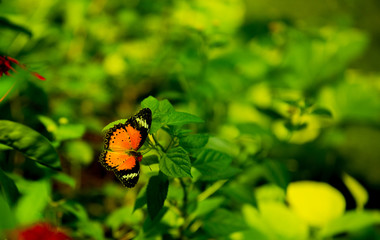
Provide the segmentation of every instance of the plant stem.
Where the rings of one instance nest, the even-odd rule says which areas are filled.
[[[197,200],[198,198],[198,202],[202,201],[206,199],[213,194],[225,184],[228,180],[220,180],[216,182],[208,188],[205,191],[198,195]]]
[[[187,212],[188,198],[188,194],[185,183],[184,182],[182,178],[179,178],[181,186],[182,186],[184,194],[183,198],[182,213],[182,217],[183,217],[185,222],[186,222],[187,216]],[[185,239],[185,235],[184,234],[186,228],[184,223],[180,228],[180,239]]]
[[[154,146],[158,146],[160,148],[161,152],[165,152],[164,149],[164,148],[157,140],[153,134],[151,134],[149,135],[153,137],[152,138],[154,141]]]
[[[183,203],[182,210],[184,219],[185,218],[187,218],[187,211],[188,199],[188,195],[187,191],[186,186],[182,178],[179,178],[181,185],[183,189],[184,194],[183,199]]]

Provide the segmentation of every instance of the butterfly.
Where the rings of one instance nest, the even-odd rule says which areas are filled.
[[[144,143],[148,135],[152,120],[152,113],[149,108],[145,108],[130,118],[124,123],[120,123],[114,126],[106,132],[104,140],[104,149],[100,156],[99,162],[108,170],[114,172],[117,177],[125,187],[132,188],[137,184],[139,178],[140,168],[139,162],[143,159],[141,153],[137,151]]]

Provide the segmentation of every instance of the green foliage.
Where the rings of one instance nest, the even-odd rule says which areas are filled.
[[[335,0],[330,3],[294,1],[291,6],[279,0],[261,1],[226,0],[218,1],[147,1],[45,1],[0,1],[0,58],[0,86],[0,238],[12,239],[14,233],[40,222],[47,222],[65,231],[75,239],[374,239],[380,238],[378,201],[379,189],[380,91],[378,24],[378,3],[374,0],[340,2]],[[123,123],[140,108],[151,108],[153,120],[148,137],[139,151],[143,155],[138,183],[134,189],[126,189],[97,161],[102,150],[104,133],[116,124]],[[7,57],[17,59],[21,64],[10,62],[12,69],[2,61]],[[45,77],[46,81],[37,80],[36,72]]]
[[[43,136],[37,132],[21,124],[9,121],[4,120],[0,120],[0,143],[10,147],[23,153],[27,157],[47,166],[56,169],[60,169],[60,164],[59,159],[56,151],[48,140]]]
[[[213,214],[209,215],[209,217],[205,219],[205,223],[204,227],[207,232],[213,236],[225,236],[231,234],[231,233],[241,231],[246,229],[247,227],[245,222],[241,216],[237,214],[231,213],[231,212],[224,209],[217,209]]]
[[[169,185],[169,181],[161,174],[157,175],[159,176],[152,176],[149,181],[147,188],[147,196],[146,194],[147,200],[147,206],[149,215],[152,220],[156,217],[162,208],[167,195]]]
[[[160,163],[160,170],[166,175],[170,177],[191,177],[191,163],[188,154],[184,149],[180,147],[175,147],[177,148],[173,148],[166,152],[166,154],[161,158]]]
[[[7,201],[9,205],[13,205],[17,200],[20,194],[13,180],[6,175],[3,170],[0,169],[0,173],[1,191],[2,195],[4,196]]]

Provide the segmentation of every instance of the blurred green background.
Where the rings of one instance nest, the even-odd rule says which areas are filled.
[[[206,239],[215,238],[256,239],[379,239],[379,221],[380,183],[380,69],[380,4],[377,0],[283,1],[279,0],[161,1],[136,0],[124,1],[91,0],[44,1],[14,0],[0,2],[0,53],[17,59],[46,78],[44,82],[24,74],[0,78],[0,96],[4,95],[16,78],[18,84],[0,105],[0,118],[21,123],[41,133],[53,142],[61,159],[63,173],[55,183],[50,177],[46,183],[47,170],[13,151],[0,151],[1,167],[16,184],[21,193],[25,210],[28,202],[44,188],[48,199],[40,208],[56,215],[54,224],[66,228],[73,236],[91,239],[127,239],[137,236],[141,239],[173,238]],[[138,186],[131,190],[123,189],[111,173],[107,173],[97,161],[102,148],[102,128],[110,122],[133,115],[140,107],[140,102],[150,95],[160,99],[168,99],[178,111],[189,112],[202,118],[206,123],[189,127],[196,133],[208,133],[210,137],[207,147],[231,157],[231,166],[238,171],[208,179],[196,178],[190,181],[190,196],[206,191],[223,179],[229,179],[219,186],[210,201],[204,204],[205,212],[190,219],[176,215],[175,210],[165,215],[163,227],[147,236],[140,233],[143,227],[146,234],[149,225],[144,208],[132,212],[137,195],[156,171],[144,166]],[[289,182],[314,181],[304,188],[314,190],[314,198],[319,197],[313,182],[324,182],[328,193],[319,193],[328,199],[335,189],[344,197],[344,203],[333,203],[336,208],[343,208],[336,216],[329,211],[314,224],[304,208],[290,212],[292,201]],[[18,227],[51,218],[49,214],[24,220],[23,211],[19,210]],[[180,186],[174,179],[169,188],[168,201],[182,199]],[[181,221],[189,221],[184,236],[173,233],[181,227]],[[223,219],[232,219],[243,224],[228,228]],[[296,199],[304,198],[302,186],[295,185]],[[342,216],[348,217],[336,223],[328,222]],[[213,214],[212,210],[221,207],[225,210]],[[361,215],[346,216],[343,212]],[[169,204],[169,211],[175,208]]]

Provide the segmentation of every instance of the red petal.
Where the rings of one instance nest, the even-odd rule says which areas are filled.
[[[15,59],[8,56],[7,55],[7,59],[10,61],[19,65],[20,63]]]
[[[35,72],[32,72],[33,75],[39,79],[43,81],[47,80],[42,76]]]

